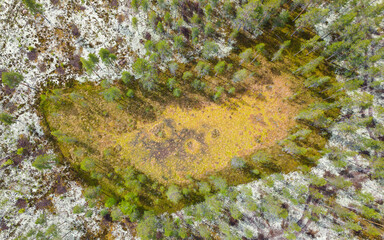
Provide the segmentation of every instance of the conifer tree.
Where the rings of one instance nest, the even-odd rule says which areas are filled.
[[[35,161],[31,165],[39,170],[47,169],[51,169],[52,168],[52,164],[54,164],[56,163],[56,159],[55,156],[47,154],[43,154],[45,155],[41,155],[37,157],[36,157]]]
[[[224,61],[219,61],[215,66],[214,68],[215,74],[216,77],[219,73],[220,75],[223,74],[226,68],[226,62]]]
[[[288,40],[284,42],[280,45],[280,46],[279,50],[274,54],[271,60],[271,61],[275,61],[280,59],[284,50],[290,46],[291,42],[292,41]]]
[[[205,41],[202,52],[202,56],[206,59],[210,59],[216,56],[218,52],[219,48],[217,44],[215,42],[209,41]]]
[[[111,87],[101,92],[101,93],[106,101],[110,102],[118,100],[122,97],[122,94],[120,90],[116,87]]]
[[[0,122],[4,123],[6,125],[11,125],[14,121],[14,117],[5,112],[2,112],[0,115]]]
[[[174,48],[177,50],[178,54],[180,50],[183,49],[184,45],[184,41],[182,36],[180,35],[176,35],[174,38]]]
[[[210,68],[209,64],[205,62],[201,61],[199,61],[196,66],[195,69],[198,73],[200,77],[204,77],[204,76],[209,74]]]
[[[176,204],[177,203],[183,198],[183,196],[180,192],[180,189],[175,185],[171,185],[168,189],[166,193],[167,196],[170,201]]]
[[[254,62],[259,55],[264,53],[265,49],[265,45],[264,43],[260,43],[255,46],[255,51],[257,54],[253,59],[251,62],[251,64]]]
[[[246,69],[242,69],[234,73],[232,80],[234,83],[238,83],[243,81],[246,77],[247,79],[248,73]]]
[[[245,62],[246,63],[248,63],[250,60],[253,54],[254,54],[252,49],[250,48],[245,49],[243,52],[241,52],[239,56],[241,60],[240,63],[241,64]]]

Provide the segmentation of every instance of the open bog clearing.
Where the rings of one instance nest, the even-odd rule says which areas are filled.
[[[184,184],[188,175],[198,179],[202,179],[217,172],[230,168],[230,162],[233,157],[247,157],[258,150],[272,147],[276,142],[287,136],[289,129],[295,125],[294,117],[302,106],[293,103],[287,99],[292,96],[290,75],[276,75],[271,74],[267,83],[259,80],[255,77],[249,77],[246,82],[249,86],[243,93],[228,97],[217,103],[203,98],[197,94],[189,93],[185,97],[164,105],[143,96],[137,96],[133,99],[125,99],[115,102],[107,102],[99,93],[102,88],[85,84],[76,86],[72,89],[63,89],[47,98],[43,105],[50,131],[59,131],[77,139],[77,144],[58,143],[64,155],[72,163],[77,165],[85,155],[94,159],[106,169],[123,168],[132,164],[138,170],[155,180],[165,184],[172,183]],[[291,168],[297,164],[284,162],[285,168]],[[74,94],[79,95],[78,100],[73,98]],[[285,159],[281,161],[290,161]]]

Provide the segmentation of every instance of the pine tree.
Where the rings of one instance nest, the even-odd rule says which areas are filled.
[[[211,23],[207,23],[204,28],[204,33],[206,37],[212,37],[215,32],[215,31]]]
[[[55,164],[56,162],[57,161],[55,156],[54,155],[44,154],[45,155],[41,155],[37,157],[36,157],[35,161],[31,165],[39,170],[47,169],[51,169],[52,168],[52,164]]]
[[[36,1],[32,0],[22,0],[22,1],[24,4],[33,15],[36,15],[38,13],[42,14],[43,12],[43,8],[42,4],[36,3]]]
[[[169,69],[171,73],[171,74],[175,76],[176,74],[176,72],[178,68],[178,64],[175,62],[173,62],[169,64]]]
[[[239,56],[241,60],[240,63],[241,64],[245,62],[246,63],[248,63],[253,55],[254,54],[252,49],[250,48],[245,49],[243,52],[241,52]]]
[[[271,60],[271,61],[275,61],[280,59],[284,50],[290,46],[291,42],[292,41],[289,40],[285,41],[285,42],[281,44],[279,49],[273,56]]]
[[[190,71],[185,71],[183,74],[182,79],[185,81],[191,80],[193,77],[193,73]]]
[[[264,53],[265,49],[265,45],[264,43],[260,43],[255,46],[255,51],[257,54],[253,59],[251,62],[251,64],[254,62],[259,55]]]
[[[121,80],[122,80],[124,84],[129,84],[133,78],[133,76],[128,72],[127,71],[123,71],[122,74]]]
[[[303,66],[299,67],[294,73],[296,74],[297,73],[304,75],[312,72],[319,66],[324,59],[325,58],[321,56],[309,62]]]
[[[184,41],[182,36],[180,35],[176,35],[174,38],[174,48],[177,50],[178,54],[180,50],[183,49],[184,45]]]
[[[202,56],[206,59],[210,59],[216,56],[218,52],[219,48],[217,44],[215,42],[209,41],[205,41],[202,52]]]
[[[219,61],[215,66],[214,68],[215,74],[216,77],[219,73],[220,75],[223,74],[226,69],[226,62],[224,61]]]
[[[157,43],[156,42],[156,47],[157,51],[159,54],[162,60],[163,59],[164,59],[171,55],[171,53],[169,45],[165,40],[162,40]]]
[[[210,67],[208,63],[201,61],[199,61],[196,66],[195,69],[198,73],[200,77],[203,77],[209,74],[210,70]]]
[[[133,65],[133,69],[136,76],[142,76],[151,71],[152,71],[152,67],[147,60],[146,60],[142,58],[138,58]]]
[[[101,92],[101,93],[106,101],[110,102],[118,100],[122,97],[122,94],[120,90],[116,87],[111,87]]]
[[[246,69],[242,69],[234,73],[232,80],[234,83],[238,83],[243,81],[244,79],[248,77],[248,73]]]
[[[222,93],[224,92],[224,88],[220,86],[221,87],[217,87],[216,90],[215,95],[214,93],[213,99],[214,101],[218,101],[221,97]]]
[[[181,193],[179,188],[175,185],[171,185],[168,189],[166,193],[166,195],[170,201],[176,204],[177,203],[183,198],[183,195]]]
[[[18,86],[24,79],[24,78],[20,73],[12,72],[3,72],[2,75],[2,80],[3,84],[9,87],[10,88],[14,88]]]
[[[196,45],[198,42],[199,33],[200,33],[199,29],[196,27],[192,27],[192,43]]]
[[[158,221],[155,215],[149,212],[145,214],[142,220],[140,221],[139,222],[136,229],[137,229],[137,232],[140,238],[144,240],[149,240],[156,239],[156,237]]]
[[[238,157],[234,157],[232,158],[230,163],[232,168],[237,169],[244,169],[246,167],[246,163],[243,158]]]
[[[10,115],[5,112],[2,112],[0,115],[0,122],[4,123],[6,125],[12,125],[10,124],[14,123],[14,117]]]

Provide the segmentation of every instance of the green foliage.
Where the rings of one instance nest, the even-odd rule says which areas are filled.
[[[167,85],[168,89],[172,91],[176,86],[177,84],[177,80],[176,82],[175,78],[168,78],[167,83]]]
[[[43,13],[43,8],[42,4],[36,3],[36,1],[32,0],[22,0],[23,3],[33,15],[37,14],[38,13]]]
[[[260,151],[256,152],[253,156],[252,154],[251,160],[256,163],[259,164],[265,165],[269,163],[270,163],[271,159],[271,156],[267,153],[264,151]]]
[[[157,32],[162,33],[164,32],[164,28],[162,23],[160,20],[157,25],[156,30]]]
[[[209,229],[206,225],[200,224],[198,227],[198,231],[200,235],[203,239],[211,239],[211,233]]]
[[[0,169],[1,168],[12,165],[13,163],[14,165],[14,161],[12,159],[8,159],[8,160],[4,162],[0,165]]]
[[[181,89],[179,88],[175,88],[173,91],[173,95],[176,97],[180,97],[182,93]]]
[[[99,62],[99,58],[97,57],[98,56],[92,53],[89,53],[88,56],[90,62],[94,64],[100,63]]]
[[[314,109],[316,110],[310,109],[305,109],[307,110],[302,110],[296,117],[297,119],[307,121],[312,123],[316,126],[321,128],[325,128],[329,126],[331,124],[332,120],[326,116],[324,111],[320,109]]]
[[[123,218],[123,214],[121,210],[119,210],[121,209],[116,207],[112,209],[111,213],[111,217],[113,221],[119,221]]]
[[[212,176],[211,175],[210,180],[213,185],[215,189],[223,192],[227,190],[228,187],[227,182],[224,178],[220,177]]]
[[[219,100],[221,96],[224,91],[224,88],[222,87],[217,87],[216,91],[213,97],[214,102],[215,101],[218,101]]]
[[[111,197],[109,197],[106,201],[105,203],[105,207],[108,208],[112,207],[116,205],[117,201],[115,198]]]
[[[167,11],[164,15],[164,21],[166,24],[170,24],[172,20],[172,18],[169,12]]]
[[[216,74],[216,75],[221,74],[223,74],[226,68],[226,62],[224,61],[220,61],[215,65],[214,70]]]
[[[228,94],[234,95],[236,91],[236,88],[235,87],[231,87],[228,91]]]
[[[122,74],[121,80],[124,82],[122,83],[129,84],[132,79],[133,81],[133,76],[128,72],[127,71],[123,71]]]
[[[158,221],[154,215],[150,213],[148,214],[149,213],[145,214],[143,218],[138,224],[136,229],[139,237],[144,240],[149,240],[156,239],[157,226],[158,222]]]
[[[128,89],[127,93],[126,94],[127,97],[132,98],[134,97],[134,90],[132,89]]]
[[[156,45],[157,52],[158,52],[162,60],[163,59],[164,59],[171,55],[170,47],[167,41],[163,40],[162,40],[156,43]]]
[[[96,164],[94,160],[90,158],[87,157],[82,160],[80,164],[80,168],[84,171],[89,172],[94,171],[96,168]]]
[[[2,112],[0,115],[0,122],[4,123],[6,125],[11,125],[14,121],[14,117],[10,115],[5,112]]]
[[[204,28],[204,32],[205,36],[210,37],[212,37],[215,32],[215,31],[211,23],[207,23]]]
[[[90,186],[92,187],[88,187],[84,190],[84,194],[83,192],[85,198],[88,199],[94,199],[100,196],[101,192],[101,188],[100,186],[94,187],[96,186]]]
[[[120,90],[116,87],[111,87],[107,89],[101,92],[101,93],[106,101],[111,102],[118,100],[122,97],[122,94]]]
[[[136,17],[132,17],[132,25],[136,30],[138,26],[138,19]],[[132,3],[136,1],[138,0],[132,0]]]
[[[206,16],[210,17],[212,15],[213,11],[212,6],[209,4],[207,4],[204,9],[205,11]]]
[[[109,51],[109,50],[102,48],[99,51],[99,55],[103,63],[104,63],[108,65],[110,64],[110,55],[111,55]]]
[[[195,69],[198,72],[199,76],[204,77],[202,76],[208,75],[210,70],[210,66],[207,62],[199,61],[196,66]]]
[[[24,79],[24,78],[20,73],[12,72],[3,72],[2,75],[2,80],[3,84],[4,84],[10,88],[12,88],[12,89],[18,86]]]
[[[237,169],[244,169],[246,167],[246,163],[243,158],[239,157],[234,157],[232,158],[230,163],[232,168]]]
[[[84,69],[86,70],[87,74],[91,75],[94,71],[96,65],[91,61],[81,57],[80,60]]]
[[[199,193],[205,196],[206,195],[207,195],[211,192],[211,188],[209,184],[210,183],[204,182],[200,182],[199,184],[198,182],[199,189]]]
[[[175,185],[171,185],[168,189],[166,193],[166,195],[170,201],[176,204],[177,203],[183,198],[183,195],[181,193],[179,188]]]
[[[59,233],[56,225],[55,224],[51,224],[47,229],[45,233],[45,236],[50,237],[48,236],[54,237],[58,237]]]
[[[182,79],[186,81],[191,80],[193,77],[193,73],[190,71],[185,71],[183,74]]]
[[[288,40],[283,43],[281,45],[279,49],[273,56],[271,60],[272,61],[280,60],[283,52],[286,48],[290,46],[291,42],[292,41]]]
[[[248,63],[251,59],[253,55],[253,50],[250,48],[245,49],[243,52],[241,52],[239,56],[241,60],[241,63],[246,62],[244,63]]]
[[[79,205],[77,205],[74,207],[73,208],[72,212],[75,214],[79,214],[83,212],[84,212],[84,207]]]
[[[41,155],[37,157],[36,157],[35,161],[31,165],[39,170],[47,169],[51,169],[52,167],[51,165],[55,163],[56,163],[56,157],[53,155],[47,154],[43,154],[45,155]]]
[[[359,231],[363,229],[362,228],[358,223],[355,223],[351,221],[350,221],[345,224],[345,228],[348,229],[355,231]]]
[[[230,212],[232,217],[233,217],[233,218],[238,220],[242,218],[243,214],[240,211],[236,204],[232,204],[229,209]]]
[[[368,219],[380,220],[382,219],[382,215],[373,209],[366,206],[361,206],[360,208],[362,211],[363,216]]]
[[[38,225],[42,224],[45,224],[47,221],[46,215],[43,213],[41,214],[40,215],[37,219],[36,218],[35,224],[40,224]]]
[[[196,25],[200,24],[201,22],[201,20],[197,13],[194,13],[191,19],[191,22],[195,24]]]
[[[103,209],[100,211],[100,215],[103,217],[106,216],[109,212],[107,209]]]
[[[91,210],[87,210],[86,214],[85,212],[85,217],[89,217],[88,218],[92,217],[93,213],[93,211]]]
[[[321,56],[309,62],[303,66],[299,67],[294,73],[302,74],[303,75],[313,72],[321,63],[324,59],[325,58]]]
[[[202,80],[195,79],[194,80],[191,84],[191,85],[194,89],[198,91],[202,91],[206,86],[206,83],[201,81]]]
[[[181,50],[184,46],[184,41],[182,36],[180,35],[175,35],[173,41],[174,39],[174,47],[177,51]]]
[[[323,77],[320,77],[312,76],[308,78],[307,78],[305,82],[304,83],[305,86],[309,88],[317,88],[329,82],[331,78],[327,76]]]
[[[137,206],[134,204],[127,201],[121,201],[119,204],[119,208],[124,215],[126,215],[130,216],[131,220],[136,220],[138,217],[138,213]]]
[[[178,68],[178,64],[175,62],[173,62],[169,64],[169,69],[172,75],[176,75],[176,72]]]
[[[135,74],[139,76],[141,76],[150,71],[152,71],[152,67],[148,61],[142,58],[138,58],[133,65],[133,69]]]
[[[196,27],[192,27],[192,42],[193,44],[197,44],[198,42],[199,33],[200,33],[199,29]]]
[[[206,59],[210,59],[214,57],[218,54],[219,47],[215,42],[209,41],[205,41],[202,52],[202,56]]]
[[[234,83],[238,83],[244,80],[248,75],[248,73],[246,69],[242,69],[234,73],[232,80]]]

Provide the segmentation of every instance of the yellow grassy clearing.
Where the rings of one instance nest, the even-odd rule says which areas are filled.
[[[137,123],[138,129],[121,135],[114,140],[122,147],[121,156],[129,160],[141,171],[159,181],[165,183],[173,182],[182,183],[186,181],[186,176],[190,175],[198,179],[228,167],[232,157],[249,155],[259,149],[273,146],[277,140],[283,139],[287,134],[287,130],[295,124],[294,117],[297,113],[297,107],[293,106],[284,99],[291,95],[289,83],[275,77],[271,86],[255,86],[239,98],[230,98],[222,104],[208,103],[201,109],[183,109],[176,105],[167,106],[157,120],[151,123]]]

